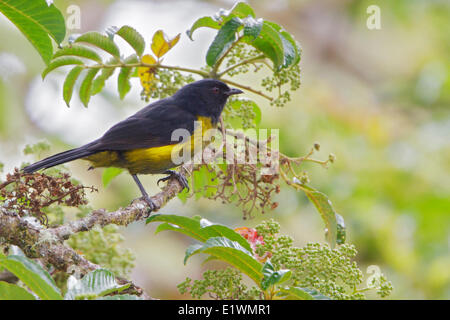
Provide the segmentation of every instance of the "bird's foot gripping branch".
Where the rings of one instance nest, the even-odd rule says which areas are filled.
[[[246,3],[238,2],[230,9],[197,19],[187,32],[189,39],[201,35],[199,28],[210,28],[218,31],[205,55],[206,66],[196,69],[168,63],[167,52],[174,50],[182,34],[169,38],[160,29],[148,40],[130,26],[108,28],[105,34],[91,31],[65,41],[64,18],[54,5],[48,6],[44,0],[26,0],[11,11],[0,5],[0,11],[16,24],[27,23],[29,28],[21,28],[44,59],[46,67],[42,74],[44,78],[63,66],[70,66],[62,86],[63,98],[69,107],[76,88],[80,100],[87,108],[92,97],[103,92],[106,82],[117,72],[117,93],[122,100],[130,91],[133,77],[140,79],[143,100],[161,99],[110,129],[103,137],[87,145],[42,160],[25,168],[26,173],[16,170],[0,182],[0,245],[5,253],[0,255],[0,267],[14,274],[41,299],[126,299],[147,298],[142,289],[125,279],[133,266],[133,255],[121,246],[117,228],[145,218],[149,212],[148,201],[158,209],[177,196],[185,202],[188,197],[207,198],[237,205],[242,209],[245,218],[251,218],[254,213],[276,209],[277,203],[273,197],[282,191],[280,182],[303,192],[316,208],[325,223],[327,244],[295,248],[287,237],[277,236],[279,225],[273,221],[266,222],[255,231],[245,227],[235,230],[198,218],[188,218],[181,215],[152,215],[146,222],[163,222],[156,231],[171,230],[182,232],[200,243],[187,248],[185,261],[195,253],[207,253],[211,259],[221,259],[235,268],[223,271],[211,270],[204,274],[204,280],[192,283],[188,278],[179,288],[197,298],[207,293],[219,299],[283,299],[362,298],[367,288],[360,289],[362,274],[351,261],[356,252],[352,246],[345,244],[345,228],[342,217],[336,213],[327,196],[311,187],[309,178],[303,167],[305,162],[315,163],[325,167],[336,159],[332,154],[326,161],[312,157],[320,147],[317,143],[304,157],[289,157],[274,147],[272,139],[251,136],[243,130],[259,128],[263,114],[257,103],[247,97],[230,95],[241,92],[261,98],[273,106],[283,106],[290,101],[291,93],[300,87],[300,48],[292,35],[278,24],[256,17],[254,10]],[[246,158],[245,150],[260,150],[277,155],[279,163],[271,174],[264,174],[265,164],[234,161],[222,163],[219,156],[206,161],[184,163],[180,170],[187,179],[189,191],[182,179],[168,179],[161,192],[149,197],[139,181],[138,186],[149,201],[137,200],[126,207],[111,211],[89,208],[85,192],[96,190],[70,178],[64,169],[53,166],[80,158],[90,161],[94,167],[111,166],[103,171],[104,187],[125,168],[135,177],[139,173],[160,173],[168,169],[166,164],[151,159],[166,157],[169,153],[151,153],[169,148],[168,137],[173,132],[164,125],[175,122],[181,119],[199,120],[212,127],[220,125],[222,142],[215,146],[226,156],[230,149]],[[24,299],[35,297],[21,286],[0,281],[0,293]],[[380,276],[371,286],[388,295],[391,285]],[[122,55],[116,42],[118,38],[126,41],[134,53],[126,57]],[[219,93],[224,98],[218,102],[194,108],[192,102],[218,98]],[[195,87],[200,83],[209,95],[200,97],[185,88]],[[247,289],[240,281],[243,273],[255,282],[254,288]],[[151,137],[143,147],[128,137]],[[66,214],[69,207],[78,212],[75,219],[68,219]],[[244,74],[259,84],[254,86],[242,81]],[[60,46],[54,53],[49,39],[54,39]],[[194,126],[184,122],[183,127],[193,135]],[[233,284],[227,291],[221,291],[222,283]],[[33,10],[26,15],[20,14],[27,6]],[[51,167],[44,174],[33,171]],[[213,106],[214,114],[204,108]],[[177,108],[183,111],[183,115],[173,111]],[[250,146],[240,150],[239,145]]]

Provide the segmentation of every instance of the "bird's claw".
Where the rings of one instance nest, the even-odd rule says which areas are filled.
[[[143,196],[141,199],[147,203],[149,207],[146,214],[145,213],[144,218],[148,218],[152,212],[159,208],[158,207],[148,196]]]
[[[164,182],[172,178],[172,177],[177,179],[183,187],[183,189],[186,188],[189,192],[189,185],[188,181],[184,175],[176,171],[170,170],[168,170],[163,173],[167,174],[169,175],[165,177],[158,180],[157,183],[158,187],[161,181]]]

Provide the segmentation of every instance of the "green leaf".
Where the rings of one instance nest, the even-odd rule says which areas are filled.
[[[99,94],[97,93],[101,92],[104,87],[105,83],[114,73],[116,69],[117,68],[111,67],[107,67],[109,68],[102,68],[101,71],[100,75],[99,75],[94,79],[92,87],[92,91],[91,94],[94,95]],[[109,65],[119,63],[120,61],[115,58],[111,58],[111,59],[107,61],[106,65]]]
[[[253,10],[251,6],[244,2],[237,2],[232,8],[230,12],[230,14],[233,14],[241,18],[244,18],[250,16],[254,18],[255,16],[254,10]]]
[[[184,261],[182,262],[186,265],[188,258],[203,248],[203,244],[192,244],[186,249],[185,254]]]
[[[288,67],[288,66],[297,64],[300,60],[300,51],[298,43],[294,39],[291,34],[284,30],[283,30],[281,26],[277,24],[272,22],[267,21],[265,22],[269,25],[279,33],[283,44],[284,60],[283,67]]]
[[[71,57],[60,57],[51,61],[51,62],[43,72],[42,74],[42,78],[44,79],[48,73],[57,68],[68,65],[84,65],[83,61],[77,58]]]
[[[74,87],[75,83],[84,67],[80,66],[75,66],[67,75],[63,85],[63,97],[66,104],[69,108],[70,101],[72,97]]]
[[[107,80],[114,74],[115,68],[103,68],[101,71],[100,75],[97,76],[93,81],[91,94],[92,96],[97,94],[101,92],[105,85],[106,81]]]
[[[130,79],[132,72],[133,68],[131,67],[122,67],[118,77],[118,90],[120,98],[120,99],[124,99],[124,98],[131,88]],[[124,63],[128,64],[129,63],[137,63],[138,59],[136,55],[134,54],[125,59]]]
[[[115,43],[109,37],[104,35],[97,32],[91,31],[93,32],[88,32],[76,38],[74,42],[81,42],[90,44],[99,48],[109,53],[114,57],[118,59],[120,59],[120,53],[119,49]]]
[[[253,111],[255,115],[254,122],[255,122],[255,126],[259,126],[259,125],[261,122],[262,117],[262,113],[260,108],[255,102],[253,106]]]
[[[251,45],[266,55],[274,64],[274,68],[278,70],[282,66],[283,66],[285,61],[284,52],[283,40],[281,38],[280,33],[276,30],[266,21],[264,21],[259,36],[255,40],[243,39],[243,41]]]
[[[346,228],[345,223],[343,218],[340,214],[336,213],[337,231],[337,241],[336,239],[337,244],[341,245],[341,244],[345,243],[346,237]]]
[[[299,45],[294,39],[291,34],[285,31],[280,31],[281,35],[290,43],[295,52],[294,54],[294,58],[292,60],[288,57],[286,60],[285,68],[286,67],[290,65],[295,65],[299,63],[301,58],[301,50]],[[283,43],[286,47],[287,44],[284,40]],[[292,55],[289,50],[289,55],[291,56]],[[285,51],[286,53],[286,49],[285,47]]]
[[[195,251],[192,251],[185,259],[185,261],[191,256],[198,253],[206,253],[230,264],[251,278],[255,283],[259,284],[263,276],[261,269],[261,264],[254,258],[250,252],[243,247],[237,242],[231,240],[224,237],[211,237],[204,244]]]
[[[87,107],[89,103],[91,95],[92,89],[93,80],[96,75],[99,71],[98,67],[93,69],[89,69],[84,79],[81,84],[79,91],[79,95],[81,100],[85,107]]]
[[[196,20],[189,30],[185,31],[190,39],[193,40],[192,36],[194,31],[199,28],[204,27],[206,27],[216,29],[220,29],[221,26],[218,21],[209,16],[205,16]]]
[[[56,51],[53,56],[53,59],[63,56],[76,56],[89,59],[102,64],[102,60],[100,56],[93,50],[85,46],[73,44],[73,45],[62,48]]]
[[[0,281],[0,300],[35,300],[35,297],[33,295],[23,288],[14,284],[7,283],[7,282]]]
[[[99,297],[106,295],[115,291],[119,292],[129,287],[131,284],[120,285],[116,282],[115,277],[113,273],[105,269],[98,269],[91,272],[86,275],[80,280],[78,280],[73,277],[68,281],[68,290],[64,298],[66,300],[85,299],[89,299]]]
[[[215,170],[210,170],[210,167],[207,165],[201,165],[198,170],[193,171],[193,187],[194,185],[193,191],[197,200],[202,197],[206,197],[206,198],[214,196],[217,191],[217,189],[213,187],[212,188],[207,186],[213,186],[218,185],[217,175]]]
[[[172,229],[161,227],[161,229],[157,229],[156,232],[157,233],[163,230],[170,230],[177,231],[202,242],[206,241],[208,239],[208,235],[202,232],[200,224],[198,220],[191,218],[182,216],[174,215],[166,215],[158,214],[149,217],[146,221],[147,224],[151,222],[166,222],[171,224],[177,226]]]
[[[246,17],[248,18],[243,19],[244,27],[244,36],[249,38],[250,41],[256,39],[259,35],[262,29],[263,24],[264,20],[262,19],[255,19],[251,17]]]
[[[29,259],[23,256],[15,255],[11,255],[6,258],[0,258],[0,265],[4,267],[14,274],[38,296],[44,300],[63,300],[59,289],[47,271],[43,269],[40,265]]]
[[[237,232],[234,230],[223,225],[219,224],[209,224],[211,225],[203,226],[202,228],[204,232],[208,232],[210,234],[214,234],[215,236],[219,236],[224,237],[232,241],[238,242],[239,244],[247,250],[252,253],[253,251],[248,241]],[[200,224],[205,223],[203,222],[207,219],[201,219]]]
[[[176,231],[202,242],[206,242],[209,238],[216,237],[225,237],[232,241],[234,241],[238,243],[248,251],[252,252],[251,247],[247,240],[238,233],[231,229],[223,225],[211,223],[211,222],[205,219],[197,219],[175,215],[162,215],[160,214],[151,216],[148,218],[146,223],[155,222],[166,222],[160,225],[159,225],[155,232],[156,233],[167,230]]]
[[[263,266],[262,268],[262,272],[264,276],[264,277],[261,282],[261,288],[266,291],[269,287],[282,282],[286,281],[291,277],[292,273],[290,270],[286,269],[279,270],[275,271],[273,266],[269,259]]]
[[[215,38],[208,49],[206,57],[206,61],[209,66],[213,66],[227,51],[236,39],[236,33],[238,29],[242,26],[242,20],[236,17],[228,21],[223,26],[218,32]]]
[[[138,32],[133,28],[129,26],[123,26],[115,33],[124,39],[136,52],[139,57],[141,57],[144,51],[145,47],[145,41],[141,34]]]
[[[204,243],[202,248],[192,253],[192,254],[201,253],[199,252],[210,254],[219,259],[228,263],[244,273],[256,283],[259,284],[263,276],[261,269],[261,264],[252,256],[253,255],[237,242],[223,237],[214,237],[209,239]]]
[[[285,295],[287,299],[302,300],[330,300],[330,298],[323,295],[321,293],[314,289],[303,288],[299,287],[287,287],[283,288],[279,288],[281,289],[279,291]]]
[[[336,213],[330,201],[326,195],[310,187],[303,185],[299,185],[300,187],[305,193],[310,200],[314,205],[319,212],[326,226],[327,231],[326,234],[326,238],[331,247],[334,248],[336,244],[337,238],[337,230]]]
[[[193,40],[192,36],[194,31],[199,28],[204,27],[215,29],[221,29],[221,27],[227,24],[230,20],[235,19],[239,20],[239,18],[255,18],[254,12],[250,5],[246,3],[242,2],[237,2],[230,10],[220,9],[213,17],[209,16],[202,17],[196,20],[189,30],[185,31],[190,39]]]
[[[49,35],[59,44],[63,41],[66,33],[64,17],[58,9],[52,4],[49,6],[45,0],[0,0],[0,10],[10,21],[16,25],[19,29],[27,38],[37,50],[46,64],[50,62],[53,51],[53,47]]]
[[[186,188],[182,190],[184,191],[178,193],[177,196],[181,201],[184,205],[185,204],[190,194],[190,192]],[[192,177],[189,177],[188,180],[189,186],[190,184],[190,189],[192,189],[191,184],[192,186]]]
[[[226,121],[232,128],[237,129],[246,129],[251,127],[255,127],[259,125],[261,120],[261,111],[258,105],[252,100],[244,98],[233,98],[229,99],[224,111],[223,116]],[[230,106],[233,110],[230,110]]]
[[[125,170],[124,169],[112,167],[111,167],[104,169],[102,176],[102,180],[104,188],[106,188],[112,180]]]

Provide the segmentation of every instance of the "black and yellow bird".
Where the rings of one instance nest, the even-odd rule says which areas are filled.
[[[189,84],[183,87],[172,96],[150,104],[133,115],[111,127],[102,137],[80,147],[51,156],[28,166],[23,169],[26,174],[78,159],[88,160],[91,164],[91,168],[104,167],[115,167],[127,169],[138,186],[151,211],[157,208],[151,200],[137,176],[139,174],[168,174],[168,176],[158,181],[165,181],[172,177],[176,177],[184,187],[188,187],[186,178],[179,173],[169,169],[177,166],[172,160],[172,152],[175,147],[180,148],[181,142],[172,140],[172,132],[177,129],[185,129],[190,133],[191,139],[186,143],[192,143],[195,135],[194,121],[202,121],[202,135],[208,129],[217,127],[218,121],[229,96],[242,93],[239,89],[230,88],[223,82],[213,79],[204,79]]]

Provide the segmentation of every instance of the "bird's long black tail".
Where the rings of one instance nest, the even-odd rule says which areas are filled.
[[[87,145],[81,147],[70,150],[60,153],[54,155],[39,161],[23,168],[24,173],[32,173],[38,170],[43,169],[49,168],[60,164],[72,161],[78,159],[83,158],[96,153],[98,151],[87,148]]]

